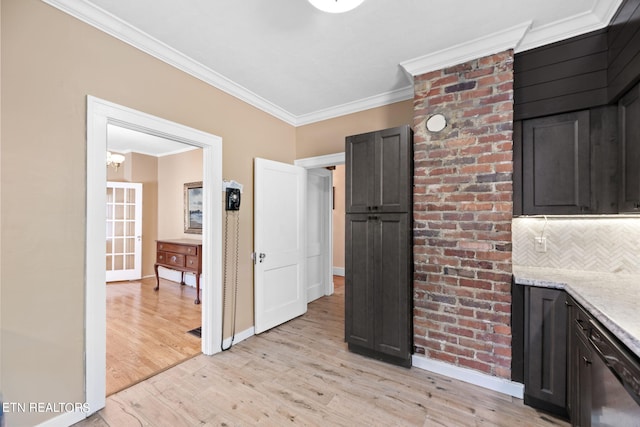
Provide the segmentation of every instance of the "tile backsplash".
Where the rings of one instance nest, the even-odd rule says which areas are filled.
[[[513,253],[513,264],[521,266],[543,267],[619,273],[640,273],[640,217],[616,217],[608,216],[591,218],[579,217],[528,217],[514,218],[512,225]],[[536,252],[535,237],[546,237],[546,252]]]

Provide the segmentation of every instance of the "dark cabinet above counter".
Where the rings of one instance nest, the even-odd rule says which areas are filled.
[[[640,213],[640,0],[624,0],[607,28],[516,54],[514,60],[514,215],[595,214]]]
[[[514,122],[514,215],[573,215],[618,213],[618,173],[617,108],[613,105],[566,113]]]

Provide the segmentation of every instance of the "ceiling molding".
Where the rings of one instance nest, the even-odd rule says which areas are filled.
[[[136,48],[180,70],[293,126],[299,126],[358,112],[413,98],[413,86],[410,82],[407,87],[348,103],[302,115],[295,115],[249,90],[134,27],[93,4],[77,0],[41,0],[46,3]],[[518,52],[530,49],[605,27],[615,14],[622,0],[597,0],[592,11],[537,28],[530,29],[532,23],[528,22],[467,42],[456,45],[438,52],[402,62],[401,66],[410,78],[431,71],[454,65],[509,49],[513,49]]]
[[[82,1],[72,0],[41,0],[44,2],[100,30],[134,47],[231,95],[291,125],[296,125],[296,117],[288,112],[222,75],[199,63],[100,8],[94,5]]]
[[[409,75],[416,76],[432,71],[442,69],[510,49],[515,49],[524,37],[532,22],[530,21],[466,42],[423,56],[405,61],[400,64]]]
[[[591,11],[580,14],[539,27],[533,28],[527,33],[522,42],[516,49],[516,52],[521,52],[570,38],[593,31],[604,28],[608,26],[621,4],[623,0],[598,0]]]
[[[348,103],[311,113],[297,116],[296,125],[299,126],[309,124],[366,110],[391,104],[397,102],[413,99],[414,95],[413,83],[403,88]]]

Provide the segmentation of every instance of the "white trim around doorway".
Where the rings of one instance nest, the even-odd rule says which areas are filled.
[[[87,416],[103,408],[106,402],[106,295],[105,272],[105,230],[107,125],[111,124],[203,148],[203,252],[208,256],[203,264],[202,307],[202,353],[209,355],[219,352],[222,338],[221,326],[222,318],[222,237],[220,231],[222,227],[222,168],[222,139],[217,136],[97,98],[87,96],[87,169],[86,232],[85,325],[85,398],[90,410]]]

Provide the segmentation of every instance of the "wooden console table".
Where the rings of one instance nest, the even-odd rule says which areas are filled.
[[[182,272],[181,285],[185,285],[184,278],[184,273],[195,273],[196,289],[196,295],[195,304],[200,304],[200,276],[202,272],[202,244],[200,240],[184,239],[171,239],[169,240],[157,240],[157,251],[156,262],[154,266],[157,284],[154,290],[159,291],[159,282],[158,267],[161,266],[170,269]]]

